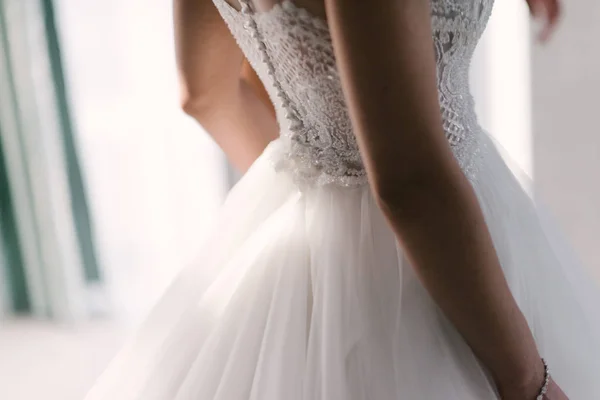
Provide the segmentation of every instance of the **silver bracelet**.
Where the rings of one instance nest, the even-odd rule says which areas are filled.
[[[544,400],[545,395],[547,392],[549,387],[550,381],[550,373],[549,368],[547,363],[543,358],[542,361],[544,365],[544,382],[537,397],[536,396],[536,400]]]

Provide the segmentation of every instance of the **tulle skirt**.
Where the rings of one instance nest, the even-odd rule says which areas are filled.
[[[119,354],[85,400],[472,400],[499,398],[487,372],[417,279],[368,188],[299,187],[288,173],[275,171],[269,159],[281,144],[275,140],[228,196],[212,235],[196,263],[184,270],[128,345]],[[547,359],[556,380],[572,399],[600,399],[600,294],[556,230],[549,225],[509,169],[492,140],[485,135],[474,186],[512,292],[530,324],[542,355]]]

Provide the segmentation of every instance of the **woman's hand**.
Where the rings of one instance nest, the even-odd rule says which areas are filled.
[[[568,397],[566,395],[554,381],[552,380],[550,383],[549,388],[544,400],[568,400]]]
[[[521,400],[525,398],[535,399],[539,392],[541,388],[536,386],[535,388],[531,388],[524,391],[524,389],[512,389],[506,390],[502,392],[502,400]],[[551,380],[546,394],[542,400],[570,400],[566,395],[556,383],[554,380]],[[526,392],[530,392],[531,393],[523,394]]]
[[[557,25],[561,12],[561,7],[560,0],[526,0],[532,16],[536,19],[542,20],[544,25],[539,35],[539,39],[543,42],[547,41]]]

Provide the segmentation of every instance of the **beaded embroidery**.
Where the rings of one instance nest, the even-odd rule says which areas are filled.
[[[267,12],[255,12],[250,0],[240,0],[241,10],[237,11],[223,0],[213,0],[245,54],[264,84],[275,106],[282,131],[280,136],[285,151],[275,154],[276,167],[293,173],[297,181],[317,185],[334,184],[344,186],[358,186],[366,183],[366,174],[353,132],[336,67],[332,43],[326,21],[298,7],[290,0],[284,0]],[[439,99],[446,136],[460,165],[469,177],[473,178],[476,158],[480,151],[478,140],[481,131],[476,118],[473,99],[469,91],[468,75],[470,60],[491,12],[493,0],[431,0],[432,28],[437,65]]]

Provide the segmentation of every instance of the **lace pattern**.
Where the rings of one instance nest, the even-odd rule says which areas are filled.
[[[241,12],[236,10],[223,0],[213,0],[248,59],[264,83],[275,106],[281,129],[283,149],[274,156],[276,167],[292,172],[298,181],[306,184],[353,186],[365,184],[367,179],[351,124],[336,66],[331,39],[326,21],[294,5],[291,0],[284,0],[267,12],[255,12],[250,0],[240,0]],[[481,150],[478,139],[481,132],[474,110],[474,103],[469,91],[468,74],[471,57],[491,12],[493,0],[432,0],[432,28],[437,65],[439,98],[445,133],[459,163],[467,175],[474,179],[476,172],[476,159]]]

